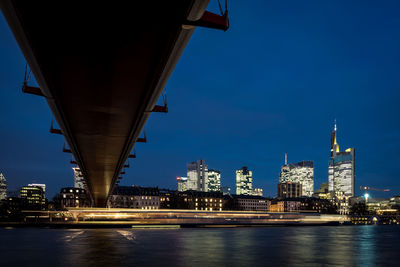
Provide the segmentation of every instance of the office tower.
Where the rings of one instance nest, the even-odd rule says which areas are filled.
[[[306,196],[310,197],[313,195],[314,187],[314,166],[312,161],[304,161],[297,163],[287,163],[287,159],[285,154],[285,165],[281,167],[279,182],[281,183],[285,183],[289,182],[294,183],[300,183],[302,188],[301,196]]]
[[[187,176],[188,180],[187,185],[187,189],[190,190],[202,191],[207,192],[208,190],[208,166],[206,165],[204,160],[198,160],[194,162],[192,162],[187,164]]]
[[[188,182],[188,178],[186,177],[179,177],[175,178],[177,179],[177,190],[181,192],[186,191],[188,190],[187,186]]]
[[[302,196],[302,185],[299,183],[286,182],[284,183],[279,183],[278,186],[278,192],[277,197],[282,199],[287,198],[296,198]]]
[[[311,197],[313,193],[314,189],[314,166],[312,161],[303,161],[296,163],[289,163],[288,165],[287,159],[287,155],[285,152],[285,164],[281,168],[279,183],[286,183],[288,182],[293,183],[297,183],[301,184],[302,192],[301,190],[300,196],[306,196]]]
[[[221,176],[220,171],[211,169],[209,169],[208,172],[208,192],[220,192],[221,190]]]
[[[3,200],[7,198],[7,187],[6,180],[3,174],[1,172],[0,174],[0,200]]]
[[[354,196],[355,190],[355,148],[349,148],[342,152],[340,152],[339,146],[337,142],[337,131],[336,120],[335,122],[334,130],[331,134],[331,157],[329,163],[328,177],[329,183],[329,191],[331,194],[336,196],[341,195],[346,197],[350,197]]]
[[[28,184],[29,187],[38,187],[42,189],[43,194],[43,198],[45,198],[46,186],[45,184],[38,184],[34,183],[32,184]]]
[[[26,206],[30,208],[40,208],[44,206],[46,202],[45,198],[45,194],[43,190],[43,187],[39,186],[29,185],[21,188],[20,193],[20,197],[23,201],[24,202],[24,206]]]
[[[74,167],[72,168],[74,172],[74,188],[86,189],[85,188],[83,181],[83,176],[78,167]]]
[[[239,195],[251,195],[253,194],[252,181],[253,180],[252,175],[252,171],[248,170],[248,168],[244,166],[240,169],[236,171],[236,194]]]

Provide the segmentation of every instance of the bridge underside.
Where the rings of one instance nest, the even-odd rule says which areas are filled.
[[[83,174],[96,206],[105,206],[109,194],[133,146],[183,50],[193,31],[193,27],[186,29],[182,29],[182,24],[186,19],[195,20],[200,18],[209,1],[186,0],[162,1],[75,1],[23,1],[1,0],[2,11],[21,48],[28,63],[62,131]]]

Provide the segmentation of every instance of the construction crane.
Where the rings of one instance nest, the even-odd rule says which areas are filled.
[[[366,204],[367,203],[369,196],[368,191],[373,191],[388,192],[392,190],[390,189],[379,189],[371,187],[365,186],[360,186],[360,189],[365,191],[364,195],[365,199]]]

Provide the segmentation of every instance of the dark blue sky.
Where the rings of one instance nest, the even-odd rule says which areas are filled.
[[[338,141],[341,148],[356,147],[356,187],[362,185],[392,189],[389,195],[400,194],[399,169],[400,155],[400,106],[400,3],[396,1],[277,1],[230,1],[230,15],[231,27],[227,32],[205,29],[196,29],[167,85],[169,114],[152,114],[145,128],[149,143],[136,145],[138,158],[132,161],[122,184],[176,188],[175,177],[186,175],[186,163],[200,158],[205,159],[210,168],[221,170],[223,184],[234,188],[235,170],[245,165],[253,171],[254,185],[264,189],[265,195],[275,196],[279,173],[286,151],[290,162],[313,159],[315,166],[315,188],[327,181],[331,131],[334,119],[338,120]],[[50,199],[62,186],[73,186],[73,175],[69,161],[69,155],[61,152],[64,140],[62,136],[52,135],[48,132],[52,115],[44,99],[21,93],[25,61],[3,17],[0,15],[0,171],[6,175],[10,190],[17,190],[20,186],[34,181],[47,184]],[[211,1],[209,10],[217,11],[215,1]]]

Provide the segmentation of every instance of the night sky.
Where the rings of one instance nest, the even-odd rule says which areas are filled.
[[[199,159],[205,159],[209,167],[221,171],[223,185],[234,187],[235,170],[247,165],[253,172],[253,186],[264,188],[264,196],[275,196],[281,166],[284,162],[284,152],[288,153],[289,162],[312,160],[315,166],[315,189],[327,181],[330,150],[330,132],[336,117],[338,125],[338,140],[341,150],[353,146],[356,150],[356,193],[360,194],[359,185],[393,189],[390,193],[369,192],[373,196],[387,197],[400,193],[399,171],[400,131],[400,1],[284,1],[271,1],[229,1],[231,27],[227,32],[198,28],[192,36],[167,85],[169,114],[151,114],[145,127],[148,143],[136,145],[137,159],[131,160],[131,165],[121,184],[126,185],[158,186],[162,188],[176,189],[176,176],[186,176],[186,163]],[[63,137],[49,134],[52,113],[43,98],[21,93],[24,72],[25,60],[4,18],[0,14],[0,170],[6,177],[9,190],[18,190],[21,186],[33,182],[47,184],[47,197],[52,198],[62,187],[74,185],[69,154],[62,153]],[[216,1],[211,1],[208,9],[217,12]]]

